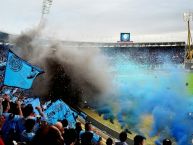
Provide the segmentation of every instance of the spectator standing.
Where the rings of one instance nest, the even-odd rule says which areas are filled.
[[[145,140],[146,138],[140,135],[136,135],[134,138],[134,145],[145,145]]]
[[[82,127],[80,122],[77,122],[76,125],[75,129],[77,134],[77,135],[76,139],[77,137],[76,145],[80,145],[80,139],[79,135],[82,130]]]
[[[85,131],[81,131],[80,133],[81,143],[83,145],[91,145],[93,142],[93,144],[97,144],[101,141],[101,137],[95,133],[93,131],[91,123],[86,123],[85,126]]]
[[[116,142],[115,145],[129,145],[126,143],[127,137],[127,133],[124,131],[119,134],[119,138],[120,142]]]
[[[34,134],[33,129],[35,124],[35,120],[33,119],[27,119],[25,122],[25,126],[26,130],[23,131],[21,135],[21,142],[28,142],[32,141],[32,140],[35,135],[35,132]]]
[[[106,145],[112,145],[113,144],[113,140],[110,138],[109,137],[106,141]]]

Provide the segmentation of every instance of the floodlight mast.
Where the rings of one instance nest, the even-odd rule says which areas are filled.
[[[41,18],[39,23],[39,27],[40,27],[44,26],[45,22],[45,15],[49,14],[50,8],[52,4],[53,0],[43,0],[43,2],[41,14]]]
[[[52,2],[54,0],[43,0],[42,13],[42,17],[47,14],[49,14],[50,6],[51,8]]]
[[[187,46],[186,59],[191,60],[193,56],[193,49],[191,48],[192,46],[192,40],[190,28],[190,23],[193,19],[193,13],[189,12],[185,13],[184,14],[184,21],[187,22],[188,26],[188,33]]]

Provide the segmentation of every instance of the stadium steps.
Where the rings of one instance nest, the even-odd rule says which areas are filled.
[[[118,140],[119,138],[119,132],[116,131],[105,125],[101,123],[90,115],[86,110],[82,110],[82,112],[84,112],[87,116],[87,121],[91,122],[93,126],[97,127],[100,131],[101,130],[103,134],[106,134],[104,138],[108,138],[106,137],[109,136],[113,138],[115,139],[113,140]],[[128,137],[126,142],[129,144],[133,144],[133,140],[129,138]]]

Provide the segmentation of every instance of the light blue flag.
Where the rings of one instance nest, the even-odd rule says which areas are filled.
[[[36,108],[36,107],[40,106],[40,99],[38,98],[33,99],[35,98],[27,98],[24,102],[25,105],[31,104],[33,107],[34,113],[37,115],[39,115],[39,113]]]
[[[8,58],[7,60],[5,73],[4,80],[4,85],[21,88],[26,89],[32,88],[31,87],[34,80],[39,74],[43,73],[44,72],[40,69],[34,66],[23,60],[14,54],[13,52],[9,51]]]
[[[47,119],[47,121],[48,123],[53,125],[54,124],[59,120],[67,119],[69,124],[69,127],[74,128],[75,126],[76,121],[75,118],[76,112],[72,111],[69,106],[62,101],[60,100],[55,101],[57,102],[52,103],[52,105],[46,110],[45,110],[44,114],[46,115]]]

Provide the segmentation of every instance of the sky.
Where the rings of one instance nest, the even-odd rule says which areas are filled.
[[[49,14],[45,15],[46,23],[43,33],[48,37],[64,40],[84,41],[105,42],[115,42],[119,40],[121,32],[131,32],[131,40],[135,42],[148,42],[171,41],[186,41],[187,37],[187,26],[183,19],[183,13],[188,11],[193,12],[193,0],[53,0]],[[41,17],[42,6],[43,0],[0,0],[1,4],[0,15],[1,21],[0,26],[0,30],[6,32],[13,34],[19,34],[33,28],[39,24]],[[193,30],[193,23],[191,23],[191,30]]]

